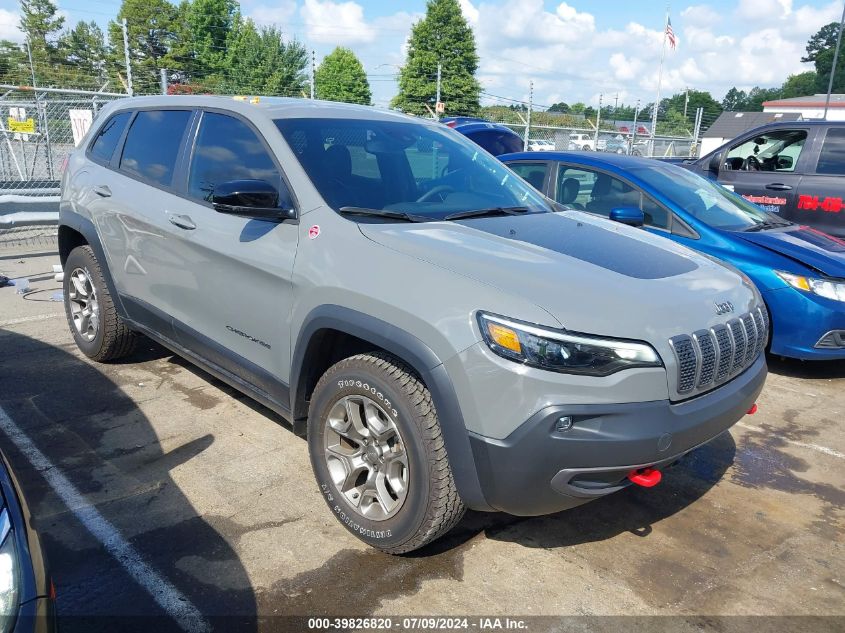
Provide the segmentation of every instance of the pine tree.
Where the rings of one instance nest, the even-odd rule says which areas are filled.
[[[20,4],[21,8],[20,28],[25,35],[31,49],[34,63],[39,64],[56,62],[57,57],[57,41],[65,20],[64,16],[59,14],[56,4],[50,0],[21,0]]]
[[[208,74],[220,72],[225,65],[227,44],[231,33],[239,17],[239,4],[233,0],[193,0],[185,7],[185,23],[191,42],[193,60],[198,74]]]
[[[247,19],[237,24],[230,39],[227,56],[218,90],[225,93],[237,94],[301,96],[305,90],[306,80],[307,53],[303,45],[296,41],[285,43],[280,30],[272,27],[257,28],[251,19]]]
[[[370,105],[371,101],[371,92],[363,66],[353,52],[349,48],[338,47],[325,57],[315,72],[315,82],[316,96],[320,99]]]
[[[88,77],[95,83],[101,83],[104,76],[107,52],[104,34],[98,25],[93,21],[89,22],[79,21],[74,28],[63,35],[59,43],[59,48],[64,59],[79,70],[80,75]]]
[[[126,18],[134,88],[136,93],[154,93],[159,91],[160,69],[178,70],[182,68],[182,62],[170,55],[175,41],[178,12],[176,7],[165,0],[123,0],[117,19],[109,23],[109,39],[111,47],[111,66],[122,75],[124,66],[123,41],[121,22]]]
[[[474,34],[462,14],[458,0],[428,0],[425,17],[413,26],[409,40],[407,60],[400,73],[398,94],[391,104],[406,112],[422,115],[428,114],[425,104],[434,109],[435,101],[437,66],[441,63],[441,99],[445,104],[446,112],[453,115],[473,115],[478,114],[480,86],[475,77],[479,59],[476,50]]]

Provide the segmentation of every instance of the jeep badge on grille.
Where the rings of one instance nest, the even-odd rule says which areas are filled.
[[[724,302],[715,302],[715,306],[716,314],[720,315],[733,312],[734,308],[733,304],[729,301]]]

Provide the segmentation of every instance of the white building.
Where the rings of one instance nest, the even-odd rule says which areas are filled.
[[[768,101],[763,103],[764,112],[783,113],[800,113],[803,119],[823,119],[826,94],[815,94],[815,95]],[[828,110],[827,120],[836,121],[845,121],[845,94],[831,94]]]

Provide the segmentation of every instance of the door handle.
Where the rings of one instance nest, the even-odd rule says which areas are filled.
[[[93,188],[93,190],[98,196],[106,198],[112,195],[110,188],[106,185],[98,185]]]
[[[770,183],[765,186],[766,189],[780,191],[785,191],[792,190],[793,187],[782,183]]]
[[[174,225],[183,229],[192,230],[196,228],[195,224],[189,216],[185,215],[172,214],[168,214],[168,220]]]

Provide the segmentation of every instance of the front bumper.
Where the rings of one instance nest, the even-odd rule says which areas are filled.
[[[772,325],[771,353],[792,358],[807,360],[830,360],[845,359],[845,348],[820,348],[815,345],[829,331],[845,330],[845,303],[835,301],[813,294],[787,287],[766,291],[763,296],[768,308]]]
[[[719,435],[745,415],[762,390],[767,371],[762,353],[755,362],[730,382],[701,396],[677,403],[666,400],[625,404],[549,405],[538,412],[503,440],[492,439],[470,432],[470,441],[484,495],[489,505],[498,510],[520,516],[548,514],[580,505],[590,500],[616,491],[629,484],[626,475],[632,469],[648,466],[662,467],[672,464],[689,451]],[[568,431],[556,431],[557,420],[563,416],[571,416],[574,424]]]

